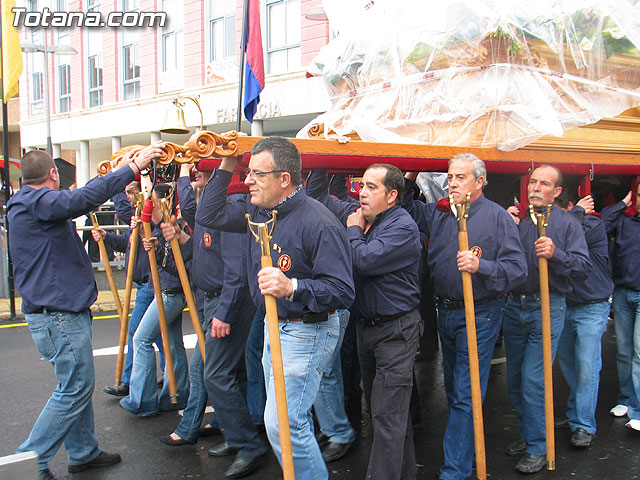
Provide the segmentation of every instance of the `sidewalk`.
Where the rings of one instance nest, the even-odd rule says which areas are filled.
[[[115,311],[116,309],[114,298],[110,290],[99,291],[97,301],[92,305],[91,309],[94,314],[109,311]],[[10,320],[10,303],[9,299],[0,299],[0,320]],[[15,302],[16,318],[21,321],[24,321],[24,316],[21,310],[22,302],[22,297],[16,297]],[[133,287],[131,294],[130,312],[134,305],[136,293],[136,289]],[[125,290],[123,289],[118,291],[122,303],[125,295]]]

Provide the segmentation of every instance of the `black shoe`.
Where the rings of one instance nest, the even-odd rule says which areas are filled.
[[[102,451],[96,458],[89,462],[83,464],[77,465],[69,465],[67,470],[71,473],[75,473],[87,470],[92,468],[96,468],[109,466],[121,462],[121,456],[118,454],[112,454]]]
[[[129,384],[121,384],[116,386],[108,386],[104,387],[103,392],[113,396],[120,397],[126,397],[129,393]]]
[[[516,465],[515,468],[519,471],[523,473],[534,473],[538,472],[544,468],[547,463],[546,456],[544,455],[537,455],[529,453],[526,453],[522,458]]]
[[[507,447],[505,451],[506,455],[511,456],[515,456],[526,452],[526,442],[521,438],[517,440],[510,443]]]
[[[160,378],[157,382],[157,388],[160,389],[162,388],[164,383],[164,379],[162,378]]]
[[[213,427],[200,427],[198,433],[199,433],[199,437],[207,437],[217,435],[221,435],[221,431],[217,428]]]
[[[43,469],[45,470],[40,470],[39,473],[39,480],[58,480],[48,468]]]
[[[352,446],[353,442],[347,443],[341,443],[333,442],[329,441],[326,447],[322,451],[322,455],[326,463],[338,460],[344,456]]]
[[[562,428],[567,428],[569,424],[569,420],[567,416],[565,414],[565,416],[555,419],[554,422],[555,427]]]
[[[325,434],[321,431],[316,437],[318,444],[321,448],[328,444],[330,442],[330,438]]]
[[[245,476],[252,472],[259,464],[263,456],[264,455],[260,455],[253,457],[248,457],[237,455],[234,461],[230,467],[225,471],[225,477],[230,478],[240,478]]]
[[[593,435],[586,431],[584,428],[578,427],[573,433],[571,437],[570,442],[571,446],[581,448],[585,448],[590,446],[592,441]]]
[[[208,455],[215,457],[229,456],[237,453],[237,448],[231,446],[226,443],[228,442],[224,442],[217,445],[208,450]]]
[[[172,435],[168,435],[164,436],[158,437],[158,440],[163,443],[170,446],[194,445],[196,444],[196,441],[187,441],[181,438],[177,439],[179,440],[175,440],[170,436]]]

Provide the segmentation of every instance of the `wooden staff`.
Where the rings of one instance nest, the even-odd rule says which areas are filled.
[[[98,244],[100,253],[105,269],[106,274],[115,303],[118,314],[122,318],[122,305],[115,282],[103,239],[100,237]],[[96,216],[95,212],[90,212],[89,214],[93,224],[94,230],[98,231],[100,227]]]
[[[152,248],[147,252],[148,254],[152,279],[158,312],[158,318],[165,358],[165,368],[168,374],[170,402],[176,405],[178,396],[173,362],[169,331],[166,318],[156,257],[155,248],[152,243]],[[143,227],[146,240],[150,241],[152,234],[150,223],[152,213],[154,208],[153,201],[149,198],[147,198],[144,205],[141,219],[143,223]]]
[[[487,479],[482,403],[477,341],[475,312],[471,272],[461,271],[464,300],[468,349],[474,432],[476,464],[476,475],[479,480]],[[458,222],[459,231],[458,236],[460,251],[469,251],[469,245],[467,227],[467,222],[471,194],[467,192],[466,202],[459,204],[454,204],[453,197],[449,196],[451,209]]]
[[[121,328],[119,338],[119,349],[117,357],[115,376],[115,385],[119,386],[122,378],[125,358],[124,351],[128,338],[129,313],[133,280],[137,250],[139,241],[139,228],[138,221],[140,218],[143,202],[143,198],[141,194],[136,194],[137,202],[135,212],[135,217],[136,225],[133,229],[130,236],[130,242],[129,255],[127,267],[127,274],[125,286],[125,293],[123,307],[120,317]]]
[[[271,295],[264,295],[268,330],[275,390],[283,473],[284,480],[295,480],[295,474],[293,462],[285,384],[283,364],[279,330],[279,319],[275,297]],[[271,220],[265,223],[255,223],[251,221],[250,215],[246,213],[249,229],[260,245],[261,251],[261,268],[273,267],[271,255],[270,242],[272,232],[275,225],[276,211],[273,211]]]
[[[548,261],[545,257],[538,257],[539,263],[539,277],[542,327],[543,349],[544,377],[545,411],[546,447],[547,457],[547,466],[548,470],[555,470],[555,442],[553,396],[552,357],[549,284]],[[538,238],[545,236],[551,209],[551,205],[548,205],[545,211],[541,213],[536,213],[530,204],[529,209],[531,218],[538,231]]]
[[[198,344],[201,352],[203,363],[205,360],[205,338],[200,319],[197,312],[197,308],[184,262],[181,252],[178,238],[175,235],[170,242],[174,259],[179,276],[184,295],[188,306],[191,320],[198,339]],[[165,197],[161,201],[161,207],[165,224],[171,224],[168,201]]]

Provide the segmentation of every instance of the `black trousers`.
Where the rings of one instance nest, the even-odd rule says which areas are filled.
[[[228,444],[238,449],[238,455],[253,457],[265,453],[268,449],[265,443],[258,433],[249,413],[246,397],[246,368],[244,360],[244,351],[246,342],[255,312],[255,307],[251,299],[247,297],[246,301],[237,303],[235,308],[230,312],[232,316],[230,334],[222,338],[213,338],[207,334],[206,345],[206,359],[204,373],[204,378],[206,389],[215,412],[215,418]]]
[[[404,480],[414,478],[417,472],[411,419],[409,411],[413,380],[413,367],[423,321],[418,311],[414,310],[393,321],[372,327],[359,324],[357,332],[358,348],[365,398],[372,416],[374,436],[366,479],[393,480]]]

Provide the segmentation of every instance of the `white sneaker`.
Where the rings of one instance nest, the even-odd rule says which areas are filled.
[[[613,416],[616,417],[621,417],[626,416],[628,412],[628,407],[625,405],[619,404],[615,406],[608,412]]]
[[[634,419],[633,419],[628,422],[625,425],[626,428],[637,431],[640,431],[640,420]]]

